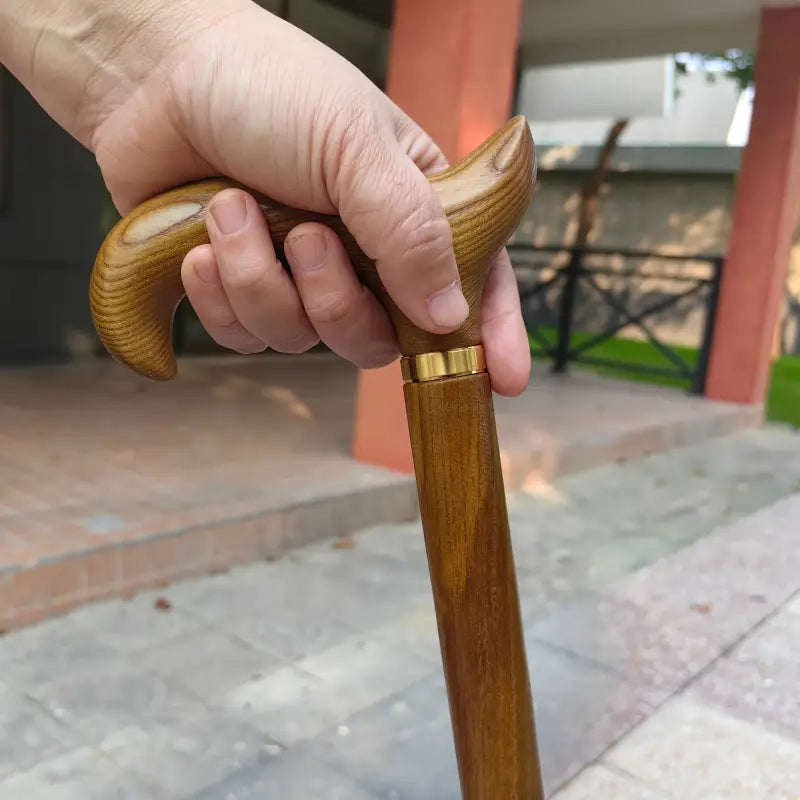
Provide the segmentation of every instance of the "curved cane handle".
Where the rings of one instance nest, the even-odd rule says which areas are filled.
[[[513,119],[459,163],[430,179],[452,227],[455,253],[470,314],[459,330],[447,335],[430,334],[414,326],[397,308],[380,283],[374,263],[361,251],[339,217],[296,210],[253,192],[265,216],[279,257],[283,260],[283,242],[289,230],[304,221],[320,221],[332,227],[342,240],[362,282],[375,293],[392,317],[403,356],[476,345],[480,342],[480,305],[485,279],[492,260],[510,238],[529,202],[535,177],[535,150],[526,120],[520,116]],[[185,292],[179,275],[183,258],[193,247],[208,242],[204,216],[209,200],[222,189],[241,185],[225,179],[212,179],[185,185],[147,200],[118,222],[105,239],[94,264],[90,284],[90,305],[95,326],[102,342],[112,356],[139,373],[158,380],[172,379],[178,371],[172,347],[172,318]]]

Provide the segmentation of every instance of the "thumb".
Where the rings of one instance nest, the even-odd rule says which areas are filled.
[[[381,282],[400,310],[417,326],[432,333],[449,333],[461,325],[470,311],[461,289],[453,247],[452,233],[443,208],[428,180],[390,131],[369,137],[353,137],[352,142],[357,145],[342,153],[336,182],[335,201],[341,218],[364,252],[375,262]]]

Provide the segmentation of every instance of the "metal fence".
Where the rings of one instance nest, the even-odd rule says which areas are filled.
[[[554,373],[565,372],[570,363],[677,379],[686,383],[692,393],[701,395],[704,391],[724,259],[717,255],[674,255],[632,250],[592,248],[579,249],[559,246],[534,246],[513,244],[508,247],[515,268],[533,355],[551,359]],[[660,354],[663,365],[591,355],[594,349],[631,325]],[[690,314],[694,314],[697,356],[688,359],[686,350],[665,342],[656,329],[671,312],[680,325]]]

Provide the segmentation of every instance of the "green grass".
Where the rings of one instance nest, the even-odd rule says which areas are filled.
[[[767,399],[767,416],[771,421],[788,423],[800,429],[800,357],[785,356],[778,359],[773,365],[771,381]]]
[[[769,421],[788,423],[800,429],[800,357],[786,356],[777,360],[773,365],[770,387],[768,392],[766,415]],[[650,342],[619,338],[610,338],[585,351],[584,355],[599,358],[628,362],[662,368],[671,368],[675,365]],[[575,368],[585,369],[607,377],[645,382],[685,389],[689,389],[689,381],[679,378],[639,373],[620,368],[574,364]],[[674,351],[692,368],[696,363],[699,354],[697,348],[673,347]],[[575,347],[591,338],[591,333],[576,332],[572,337],[571,346]],[[551,343],[555,342],[556,334],[553,328],[540,328],[539,332]],[[529,336],[533,349],[540,348],[539,344],[533,337]]]

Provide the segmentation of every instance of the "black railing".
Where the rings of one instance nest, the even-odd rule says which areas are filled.
[[[578,249],[566,247],[512,244],[508,248],[515,268],[533,355],[551,359],[554,372],[565,372],[570,362],[620,371],[647,374],[685,382],[694,394],[703,394],[712,341],[720,283],[724,259],[717,255],[675,255],[629,250],[593,248]],[[636,328],[646,341],[659,353],[664,366],[631,359],[626,360],[588,355],[590,351],[629,326]],[[687,349],[665,343],[651,323],[655,317],[673,314],[680,325],[685,325],[688,306],[690,314],[700,312],[696,357],[687,357]],[[587,288],[591,295],[587,303],[581,295]]]

